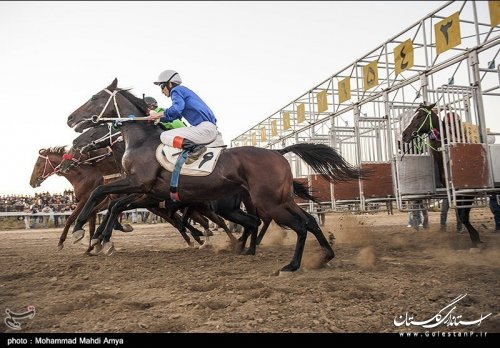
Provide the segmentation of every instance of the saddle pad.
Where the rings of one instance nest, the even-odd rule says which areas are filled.
[[[185,164],[182,166],[180,174],[190,176],[208,176],[214,169],[221,152],[225,148],[221,147],[208,147],[206,152],[202,155],[194,162],[190,164]],[[169,146],[161,143],[156,150],[156,157],[161,166],[167,170],[173,172],[177,159],[183,150]]]

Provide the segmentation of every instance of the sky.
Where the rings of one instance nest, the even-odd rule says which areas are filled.
[[[157,99],[160,106],[167,107],[172,103],[153,82],[163,70],[174,69],[181,75],[184,85],[197,93],[215,113],[225,143],[229,145],[231,140],[266,118],[308,90],[441,6],[446,1],[245,1],[209,2],[142,1],[38,2],[0,2],[0,133],[0,195],[16,194],[33,195],[38,192],[60,193],[72,187],[66,179],[55,175],[50,177],[36,190],[28,184],[40,148],[69,145],[79,135],[66,125],[67,117],[94,94],[108,86],[116,76],[120,88],[132,88],[131,92],[140,98],[144,93]]]

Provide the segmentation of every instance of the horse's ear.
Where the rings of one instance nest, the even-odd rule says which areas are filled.
[[[435,107],[437,103],[436,102],[434,103],[429,105],[428,108],[430,110],[431,110]]]
[[[44,157],[47,153],[47,150],[45,149],[40,149],[39,152],[40,155],[44,155]]]
[[[117,87],[117,79],[116,77],[110,85],[109,85],[107,89],[111,91],[114,91]]]

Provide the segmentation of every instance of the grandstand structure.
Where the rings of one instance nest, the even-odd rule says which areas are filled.
[[[370,169],[375,174],[369,179],[342,183],[330,184],[310,171],[309,167],[293,154],[287,154],[295,178],[306,179],[313,193],[332,210],[358,209],[364,211],[375,203],[395,201],[401,211],[412,210],[412,202],[419,201],[429,205],[432,200],[448,196],[452,207],[456,207],[458,195],[470,193],[476,196],[475,205],[484,204],[486,195],[496,192],[500,182],[500,144],[488,144],[488,137],[500,135],[500,79],[500,2],[450,1],[387,40],[316,85],[231,141],[231,147],[254,146],[275,149],[302,142],[310,142],[326,144],[338,150],[351,164]],[[461,124],[461,132],[468,134],[441,148],[446,170],[446,188],[436,188],[435,167],[426,144],[403,144],[401,140],[402,131],[421,103],[435,103],[440,116],[452,110]],[[483,168],[469,168],[458,160],[464,154],[484,158],[477,166]],[[487,174],[471,186],[467,180],[480,169]]]

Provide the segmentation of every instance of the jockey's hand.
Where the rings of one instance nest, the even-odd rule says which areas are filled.
[[[159,120],[163,115],[163,113],[160,113],[153,110],[151,110],[149,114],[148,119],[150,121],[154,121],[158,122]]]

